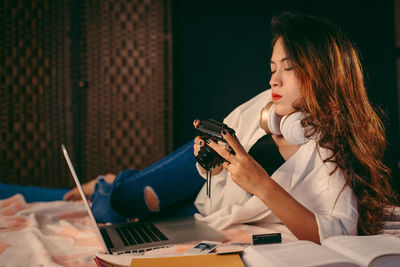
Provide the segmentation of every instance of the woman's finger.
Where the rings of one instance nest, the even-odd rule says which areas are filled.
[[[205,146],[203,145],[205,145],[205,141],[198,136],[196,137],[195,137],[194,141],[195,145]]]
[[[226,161],[222,164],[222,165],[224,169],[225,169],[228,171],[230,170],[228,169],[230,164],[232,164],[230,162]]]
[[[232,148],[235,152],[236,153],[241,153],[245,152],[244,148],[241,145],[237,139],[235,138],[229,133],[225,130],[222,130],[221,134],[222,134],[224,138],[227,142]]]
[[[199,126],[200,122],[201,121],[197,119],[193,121],[193,126],[196,128]]]
[[[231,162],[234,156],[224,148],[219,145],[213,141],[209,139],[207,141],[208,146],[209,146],[214,150],[222,157],[226,160],[228,157]]]

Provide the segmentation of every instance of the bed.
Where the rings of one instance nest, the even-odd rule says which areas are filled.
[[[106,253],[96,235],[95,228],[91,223],[82,202],[68,202],[60,200],[65,190],[54,191],[50,189],[30,188],[17,188],[24,194],[14,192],[8,187],[7,195],[0,193],[0,266],[72,266],[76,267],[91,266],[97,266],[93,259],[93,255]],[[252,234],[282,232],[283,243],[295,240],[294,236],[281,225],[235,225],[222,232],[226,236],[225,249],[233,242],[250,242]],[[382,233],[400,236],[400,209],[397,209],[393,217],[385,223]],[[190,242],[171,247],[152,251],[147,253],[152,255],[181,254],[196,243]],[[32,194],[32,190],[43,195]],[[0,188],[5,187],[0,184]]]

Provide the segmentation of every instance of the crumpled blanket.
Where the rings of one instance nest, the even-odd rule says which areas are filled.
[[[0,267],[5,266],[9,267],[18,266],[72,266],[77,267],[96,266],[92,255],[104,255],[106,252],[99,241],[94,228],[84,207],[82,202],[73,202],[59,201],[27,203],[22,195],[17,194],[7,199],[0,200]],[[266,227],[253,225],[240,224],[234,225],[220,232],[226,236],[226,241],[217,249],[223,251],[234,249],[230,242],[251,242],[251,234],[282,232],[283,242],[295,240],[292,234],[282,225],[277,225]],[[161,256],[182,254],[198,242],[188,242],[169,247],[146,252],[146,255]]]
[[[93,255],[104,255],[106,252],[102,246],[82,202],[73,202],[59,201],[27,203],[22,195],[17,194],[7,199],[0,200],[0,267],[29,266],[35,267],[40,266],[50,267],[57,266],[90,267],[97,266],[93,259]],[[282,233],[283,243],[297,240],[283,224],[255,224],[251,225],[245,224],[238,224],[221,231],[226,237],[225,245],[217,248],[221,250],[228,249],[230,242],[251,242],[251,234],[269,233],[278,232]],[[396,207],[394,215],[385,222],[381,234],[390,234],[400,237],[400,207]],[[160,256],[182,254],[197,242],[189,242],[183,244],[147,252],[146,255]]]
[[[47,266],[51,267],[56,266],[92,267],[97,266],[94,262],[92,254],[97,253],[104,253],[104,251],[82,203],[60,201],[44,202],[26,203],[22,195],[17,194],[7,199],[0,200],[0,266]]]

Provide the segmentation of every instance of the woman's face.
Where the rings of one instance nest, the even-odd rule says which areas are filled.
[[[272,56],[270,61],[271,71],[270,85],[272,90],[272,96],[275,108],[275,112],[279,115],[286,115],[294,111],[293,102],[301,97],[300,88],[300,83],[298,79],[295,74],[292,64],[288,57],[283,44],[283,39],[279,38],[276,42],[274,46]]]

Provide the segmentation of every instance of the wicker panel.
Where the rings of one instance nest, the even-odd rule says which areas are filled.
[[[1,78],[0,100],[1,120],[0,128],[1,136],[0,178],[2,182],[49,186],[57,186],[68,178],[64,165],[58,164],[61,160],[60,143],[68,141],[71,137],[71,133],[66,126],[71,124],[71,118],[68,111],[71,105],[68,61],[63,60],[69,49],[69,43],[66,37],[67,26],[65,14],[69,8],[63,2],[33,1],[19,1],[2,2],[0,22],[0,57],[2,61],[0,74]]]
[[[60,150],[61,142],[66,144],[82,180],[88,179],[105,172],[117,172],[126,168],[144,168],[171,151],[171,114],[170,35],[168,1],[155,0],[131,1],[126,0],[114,1],[77,0],[73,1],[20,1],[7,0],[0,9],[0,81],[0,181],[8,183],[61,187],[73,185]]]
[[[87,33],[88,55],[88,69],[87,142],[87,146],[85,150],[87,162],[87,177],[93,177],[99,173],[112,172],[118,172],[127,168],[141,169],[147,166],[166,155],[171,149],[171,78],[167,72],[170,55],[169,30],[166,1],[152,0],[141,1],[137,0],[130,1],[121,0],[117,1],[91,1],[87,7],[88,13]]]

